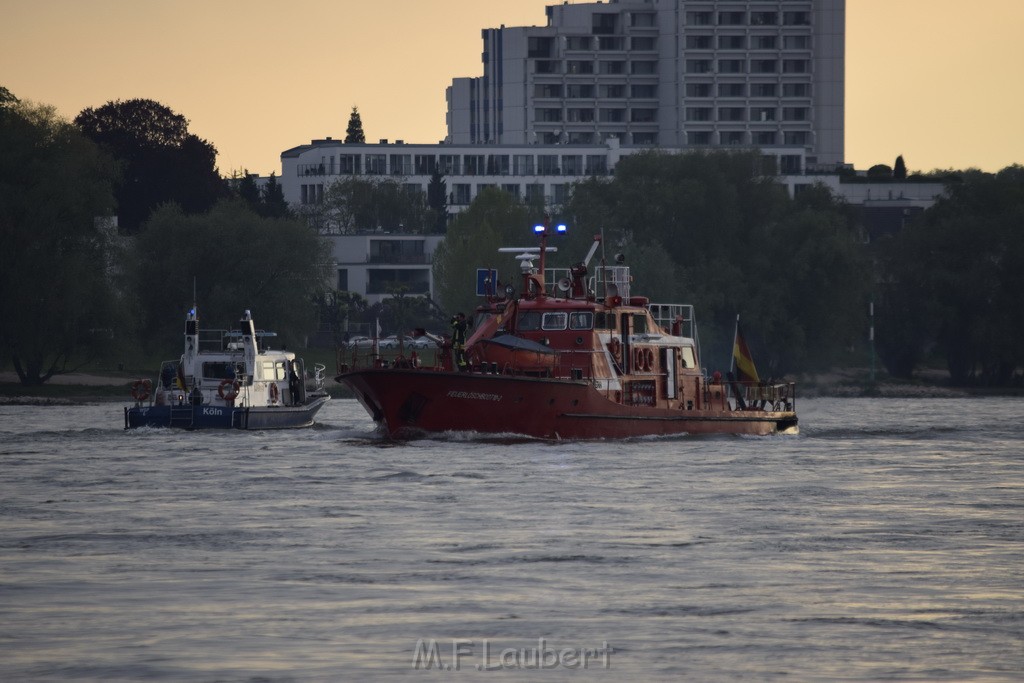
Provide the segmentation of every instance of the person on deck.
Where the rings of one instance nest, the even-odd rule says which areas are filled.
[[[466,369],[467,363],[465,351],[466,333],[468,327],[468,323],[464,314],[460,312],[451,319],[452,335],[452,347],[454,352],[457,369],[461,371]]]

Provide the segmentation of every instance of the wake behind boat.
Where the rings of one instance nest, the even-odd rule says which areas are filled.
[[[598,237],[586,258],[549,288],[544,278],[549,226],[538,226],[540,248],[521,249],[522,285],[519,297],[511,291],[490,297],[476,312],[475,331],[461,350],[458,340],[441,339],[441,353],[433,366],[421,366],[419,359],[401,357],[390,363],[379,356],[341,366],[336,380],[348,386],[386,435],[401,438],[446,431],[525,435],[545,439],[595,439],[681,434],[726,433],[760,435],[796,432],[795,386],[741,378],[748,359],[741,354],[736,376],[707,375],[701,368],[696,322],[692,305],[651,303],[647,297],[631,295],[629,267],[599,265],[590,277],[587,268],[599,245]],[[736,349],[742,349],[737,325]]]
[[[197,312],[194,306],[186,317],[183,354],[179,360],[163,361],[156,383],[148,379],[136,380],[132,385],[133,406],[124,408],[125,429],[144,426],[194,429],[225,428],[257,430],[304,427],[312,424],[315,416],[329,398],[323,387],[325,366],[317,364],[308,374],[303,361],[288,351],[267,349],[267,343],[276,334],[256,330],[251,314],[246,310],[236,331],[199,330]]]

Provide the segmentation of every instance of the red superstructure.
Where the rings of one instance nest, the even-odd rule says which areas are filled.
[[[473,331],[466,343],[466,368],[459,372],[446,342],[432,367],[403,357],[389,363],[372,356],[364,368],[357,363],[340,367],[336,380],[351,387],[358,399],[387,435],[400,438],[447,431],[464,431],[491,434],[517,434],[546,439],[597,439],[679,434],[726,433],[761,435],[797,431],[793,384],[742,383],[707,377],[701,369],[698,337],[691,305],[650,303],[646,297],[630,296],[628,266],[598,266],[591,277],[587,269],[599,243],[599,237],[585,260],[569,269],[568,275],[548,287],[544,279],[548,229],[543,227],[540,248],[517,249],[523,270],[521,292],[492,296],[477,310]],[[540,258],[540,268],[534,269],[532,259]]]

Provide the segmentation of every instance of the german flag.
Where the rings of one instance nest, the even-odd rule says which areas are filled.
[[[738,315],[735,330],[733,353],[733,363],[735,367],[735,376],[738,381],[745,382],[759,382],[760,380],[749,349],[740,329]]]

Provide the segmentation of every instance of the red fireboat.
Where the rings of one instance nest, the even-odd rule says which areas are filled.
[[[724,380],[717,371],[710,377],[701,368],[696,322],[692,305],[651,303],[647,297],[631,295],[628,265],[599,265],[591,275],[588,266],[602,241],[598,235],[585,259],[549,285],[545,280],[545,254],[556,249],[546,245],[552,229],[548,222],[535,228],[540,237],[540,247],[499,250],[518,254],[522,272],[521,291],[492,292],[476,312],[472,333],[461,350],[449,337],[436,337],[440,349],[432,365],[403,350],[391,361],[376,354],[339,365],[336,381],[348,385],[385,435],[399,440],[446,432],[574,440],[613,439],[659,435],[704,434],[766,435],[798,432],[794,384],[744,381],[729,373]]]

